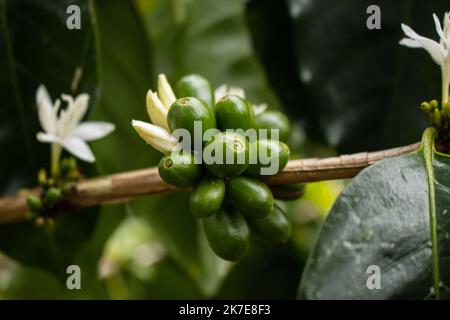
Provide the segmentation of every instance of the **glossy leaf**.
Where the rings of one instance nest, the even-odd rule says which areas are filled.
[[[299,290],[299,298],[314,299],[415,299],[434,298],[437,291],[434,286],[435,278],[442,298],[449,297],[450,278],[447,271],[450,266],[450,223],[448,218],[450,202],[450,157],[427,149],[433,138],[425,134],[421,150],[410,154],[384,160],[362,171],[344,190],[334,205],[323,226],[316,244],[309,257]],[[432,232],[437,234],[436,241],[438,250],[434,253]],[[375,278],[378,273],[380,277],[379,288]],[[439,275],[432,270],[439,266]],[[431,214],[430,208],[435,208],[435,215]]]
[[[91,94],[90,107],[95,104],[98,88],[95,49],[92,25],[89,12],[89,1],[83,0],[73,1],[65,0],[61,1],[4,0],[0,2],[0,72],[0,99],[2,106],[0,113],[0,149],[4,152],[8,151],[8,155],[1,158],[1,167],[8,169],[0,172],[0,194],[12,193],[21,187],[29,187],[34,185],[38,168],[47,166],[51,147],[47,144],[38,143],[35,136],[40,129],[36,110],[35,99],[36,90],[39,84],[45,84],[54,100],[62,93],[76,93],[85,92]],[[81,30],[69,30],[66,26],[66,10],[70,3],[81,7]],[[81,72],[74,83],[77,68]]]
[[[4,154],[1,158],[0,194],[11,193],[22,187],[35,186],[38,167],[48,167],[48,157],[51,145],[38,143],[35,137],[39,127],[35,103],[35,93],[39,84],[45,84],[53,98],[57,98],[61,93],[75,93],[86,92],[91,95],[90,106],[94,106],[98,91],[97,64],[95,50],[94,31],[89,8],[89,1],[61,1],[1,0],[0,5],[0,89],[0,99],[2,103],[0,114],[0,148]],[[66,276],[66,267],[73,263],[76,254],[91,234],[97,220],[97,208],[92,208],[83,212],[59,217],[52,226],[37,227],[31,222],[26,222],[0,226],[0,249],[12,258],[34,267],[39,267],[48,271],[62,279]],[[66,10],[70,3],[81,7],[81,30],[69,30],[66,26]],[[86,166],[86,171],[93,171],[93,166]],[[79,77],[73,82],[76,73]]]
[[[150,35],[154,45],[154,57],[156,71],[166,73],[173,83],[183,76],[190,73],[197,73],[207,78],[215,88],[224,83],[244,88],[249,99],[254,103],[268,102],[270,107],[278,107],[278,103],[267,83],[262,69],[252,49],[250,35],[245,24],[245,7],[241,0],[230,0],[226,1],[206,0],[189,1],[177,0],[173,1],[157,0],[149,2],[142,1],[142,13],[146,24],[149,28]]]
[[[314,137],[319,137],[342,152],[366,151],[411,143],[420,139],[420,134],[427,123],[418,106],[423,100],[440,99],[440,70],[424,50],[414,50],[399,46],[398,42],[404,36],[400,26],[402,22],[411,26],[420,34],[438,39],[432,16],[434,12],[441,18],[448,7],[445,1],[382,1],[378,3],[381,11],[381,30],[369,30],[366,23],[371,14],[366,13],[372,1],[350,0],[341,3],[322,0],[309,1],[297,0],[284,1],[254,0],[248,4],[248,19],[252,32],[255,46],[268,74],[270,82],[276,90],[287,109],[303,123]]]

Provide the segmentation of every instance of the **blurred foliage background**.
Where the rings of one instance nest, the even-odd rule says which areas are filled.
[[[383,10],[383,29],[369,32],[365,26],[368,1],[350,0],[340,2],[296,0],[275,1],[205,0],[0,0],[0,143],[1,157],[0,188],[1,194],[11,194],[20,188],[34,186],[37,168],[48,167],[49,146],[36,143],[35,134],[39,129],[34,99],[37,86],[44,82],[54,99],[61,93],[88,92],[91,96],[89,118],[112,122],[118,129],[105,139],[91,143],[98,162],[82,168],[88,177],[154,166],[161,156],[137,137],[130,124],[131,119],[147,120],[144,98],[149,87],[155,89],[157,73],[165,73],[172,83],[187,73],[198,73],[209,79],[215,88],[224,83],[244,88],[248,98],[254,103],[266,102],[273,109],[280,109],[288,113],[294,124],[290,144],[296,157],[335,155],[339,152],[358,152],[415,142],[426,125],[414,103],[437,96],[439,73],[429,58],[420,64],[409,63],[424,53],[407,53],[398,46],[401,21],[415,24],[419,33],[430,33],[430,22],[418,17],[448,5],[447,1],[381,1]],[[0,298],[122,299],[257,298],[295,298],[304,262],[322,221],[342,188],[344,181],[310,183],[303,198],[285,205],[294,226],[293,236],[287,245],[269,247],[255,241],[248,257],[235,265],[224,261],[213,255],[197,222],[188,211],[186,194],[145,197],[129,203],[93,208],[58,218],[54,226],[37,228],[29,223],[0,226]],[[80,265],[82,272],[82,289],[69,291],[65,285],[66,267],[71,264]],[[82,30],[70,31],[65,26],[68,4],[78,4],[82,9]],[[73,79],[76,70],[82,70],[81,77],[75,86]]]

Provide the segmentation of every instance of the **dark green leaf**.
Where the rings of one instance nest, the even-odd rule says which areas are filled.
[[[91,95],[91,105],[95,104],[98,89],[94,34],[88,1],[61,1],[1,0],[0,5],[0,69],[5,72],[0,73],[0,99],[2,103],[0,114],[0,148],[4,154],[1,159],[0,194],[15,192],[20,187],[35,185],[38,168],[48,166],[48,157],[51,145],[38,143],[35,136],[40,129],[35,104],[35,93],[39,84],[44,83],[55,100],[62,93],[76,94],[84,91]],[[23,263],[42,268],[52,273],[61,279],[65,278],[67,266],[73,263],[78,250],[90,236],[97,220],[97,207],[82,212],[58,217],[52,227],[37,227],[28,222],[0,226],[0,249],[13,258]],[[66,26],[66,10],[69,4],[78,4],[81,8],[81,30],[69,30]],[[72,85],[76,68],[82,70],[76,88]],[[92,165],[86,169],[92,171]]]
[[[95,227],[97,218],[98,208],[95,207],[81,211],[72,213],[58,217],[53,225],[38,227],[32,222],[25,222],[13,224],[0,225],[0,248],[4,253],[17,260],[25,264],[42,268],[52,273],[61,279],[65,278],[67,265],[73,264],[77,252],[89,238]]]
[[[369,14],[365,13],[371,1],[351,0],[335,2],[324,0],[307,1],[299,0],[286,1],[254,0],[248,5],[248,19],[254,38],[255,46],[266,69],[271,83],[290,112],[307,125],[308,131],[323,138],[326,142],[344,152],[363,151],[411,143],[418,140],[421,132],[425,127],[426,119],[418,108],[422,101],[440,98],[440,70],[424,50],[411,49],[399,46],[398,42],[404,36],[400,26],[403,21],[423,36],[438,38],[432,16],[435,12],[440,18],[448,7],[448,2],[440,0],[424,1],[378,1],[381,11],[381,30],[370,30],[365,26]]]
[[[146,95],[153,77],[150,64],[151,56],[147,36],[133,3],[129,1],[115,0],[111,1],[94,1],[97,18],[100,53],[102,89],[103,94],[98,106],[94,111],[91,118],[95,120],[107,121],[115,124],[116,129],[106,141],[100,141],[93,143],[97,159],[97,166],[102,174],[109,174],[115,172],[144,168],[157,164],[160,157],[160,153],[146,145],[144,141],[140,139],[131,125],[131,119],[137,119],[150,122],[146,110]]]
[[[35,93],[39,84],[45,84],[54,100],[62,93],[73,93],[86,92],[91,95],[90,105],[94,105],[98,91],[94,35],[89,12],[89,2],[85,0],[72,1],[66,0],[60,1],[0,0],[0,76],[0,100],[2,104],[0,111],[0,149],[8,156],[2,156],[1,161],[2,170],[0,174],[0,194],[12,193],[21,187],[35,185],[38,168],[47,166],[50,152],[49,144],[38,143],[34,135],[40,130],[35,103]],[[81,9],[81,30],[69,30],[66,26],[66,8],[71,4],[79,5]],[[73,92],[72,84],[77,67],[82,70],[77,89]]]
[[[145,23],[149,26],[150,35],[153,42],[155,57],[155,67],[157,72],[166,73],[173,83],[184,75],[191,73],[197,73],[207,78],[215,88],[224,83],[244,88],[249,99],[254,103],[268,102],[271,107],[277,107],[278,103],[266,82],[265,77],[252,49],[250,36],[245,24],[245,8],[241,0],[218,1],[214,0],[176,1],[157,0],[147,6],[143,5],[143,14]]]
[[[450,203],[450,157],[431,151],[427,152],[427,144],[432,145],[432,138],[426,130],[421,151],[382,161],[361,172],[344,190],[334,205],[323,226],[316,244],[309,258],[302,280],[299,292],[300,298],[315,299],[419,299],[433,297],[435,292],[433,267],[439,265],[440,275],[436,280],[440,287],[441,297],[449,297],[450,279],[448,275],[450,252],[450,223],[448,218]],[[370,289],[367,285],[375,278],[370,278],[374,273],[370,266],[379,267],[381,279],[381,289]],[[433,256],[431,232],[436,232],[438,251]],[[434,220],[430,210],[434,206],[436,210],[436,228],[429,224]],[[434,159],[427,168],[427,156]]]

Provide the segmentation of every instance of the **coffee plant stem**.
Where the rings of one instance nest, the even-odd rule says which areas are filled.
[[[437,221],[436,214],[435,191],[435,180],[433,168],[433,144],[437,133],[434,128],[428,128],[425,132],[422,143],[426,166],[427,181],[428,185],[429,211],[430,231],[432,248],[433,260],[434,291],[434,295],[438,301],[440,298],[440,289],[439,285],[440,279],[438,243],[437,236]]]
[[[101,204],[125,202],[140,196],[165,193],[176,191],[184,191],[188,189],[178,189],[165,183],[160,177],[156,167],[83,180],[74,185],[71,190],[71,195],[63,199],[68,210]],[[374,152],[366,152],[349,155],[342,155],[337,157],[300,159],[290,161],[283,171],[276,175],[262,179],[266,184],[274,188],[279,185],[351,178],[355,176],[364,168],[383,159],[416,151],[420,146],[420,142],[415,144]],[[0,198],[0,223],[9,223],[24,220],[28,211],[26,199],[31,194],[40,195],[40,188],[34,188],[27,193],[9,197]],[[284,196],[278,188],[277,193],[280,198],[295,197],[290,190]]]
[[[59,144],[52,144],[51,147],[51,174],[54,179],[58,177],[59,176],[59,172],[60,160],[62,148]]]

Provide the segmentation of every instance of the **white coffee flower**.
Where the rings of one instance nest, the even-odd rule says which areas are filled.
[[[169,130],[167,119],[168,109],[162,102],[158,97],[157,93],[150,90],[147,93],[146,102],[147,110],[149,117],[153,124],[166,129],[168,132]]]
[[[67,102],[67,108],[60,111],[61,100],[57,99],[53,104],[48,92],[44,85],[40,85],[37,90],[36,95],[36,100],[38,111],[39,121],[44,132],[37,133],[37,137],[38,141],[52,144],[52,154],[56,152],[56,155],[52,155],[52,161],[59,161],[60,148],[62,147],[78,158],[88,162],[94,162],[95,158],[90,148],[86,142],[99,139],[111,133],[115,128],[113,124],[106,122],[88,121],[80,123],[86,113],[88,108],[89,94],[81,94],[75,97],[63,94],[60,98]]]
[[[158,77],[158,91],[153,93],[152,89],[148,91],[146,101],[147,111],[152,124],[142,121],[132,120],[132,125],[142,139],[159,151],[163,153],[167,153],[173,150],[178,144],[178,140],[171,135],[167,120],[167,114],[172,104],[176,101],[176,97],[170,84],[164,74],[160,74]]]
[[[158,77],[158,94],[162,102],[166,108],[168,110],[169,110],[171,105],[176,101],[176,97],[171,86],[168,81],[165,75],[166,74],[160,74]]]
[[[164,74],[160,74],[158,77],[158,91],[154,92],[151,90],[148,91],[146,100],[147,110],[149,116],[153,124],[164,128],[168,131],[170,131],[167,121],[167,115],[170,108],[172,104],[176,101],[176,97],[173,90]]]
[[[145,122],[136,120],[132,120],[132,125],[142,139],[151,145],[160,152],[165,153],[172,152],[178,144],[177,139],[171,135],[168,131],[161,127]]]
[[[232,86],[226,84],[222,84],[217,88],[216,89],[214,93],[216,102],[218,101],[227,95],[234,95],[238,96],[242,98],[245,98],[245,93],[244,89],[240,87]]]
[[[419,35],[407,25],[403,24],[401,26],[404,32],[409,38],[405,38],[401,39],[400,44],[412,48],[423,48],[429,53],[434,61],[441,67],[442,79],[442,102],[447,104],[448,99],[450,80],[450,57],[449,53],[450,47],[450,11],[444,14],[444,29],[442,29],[439,19],[435,14],[433,16],[437,32],[440,38],[439,43],[431,39]]]

